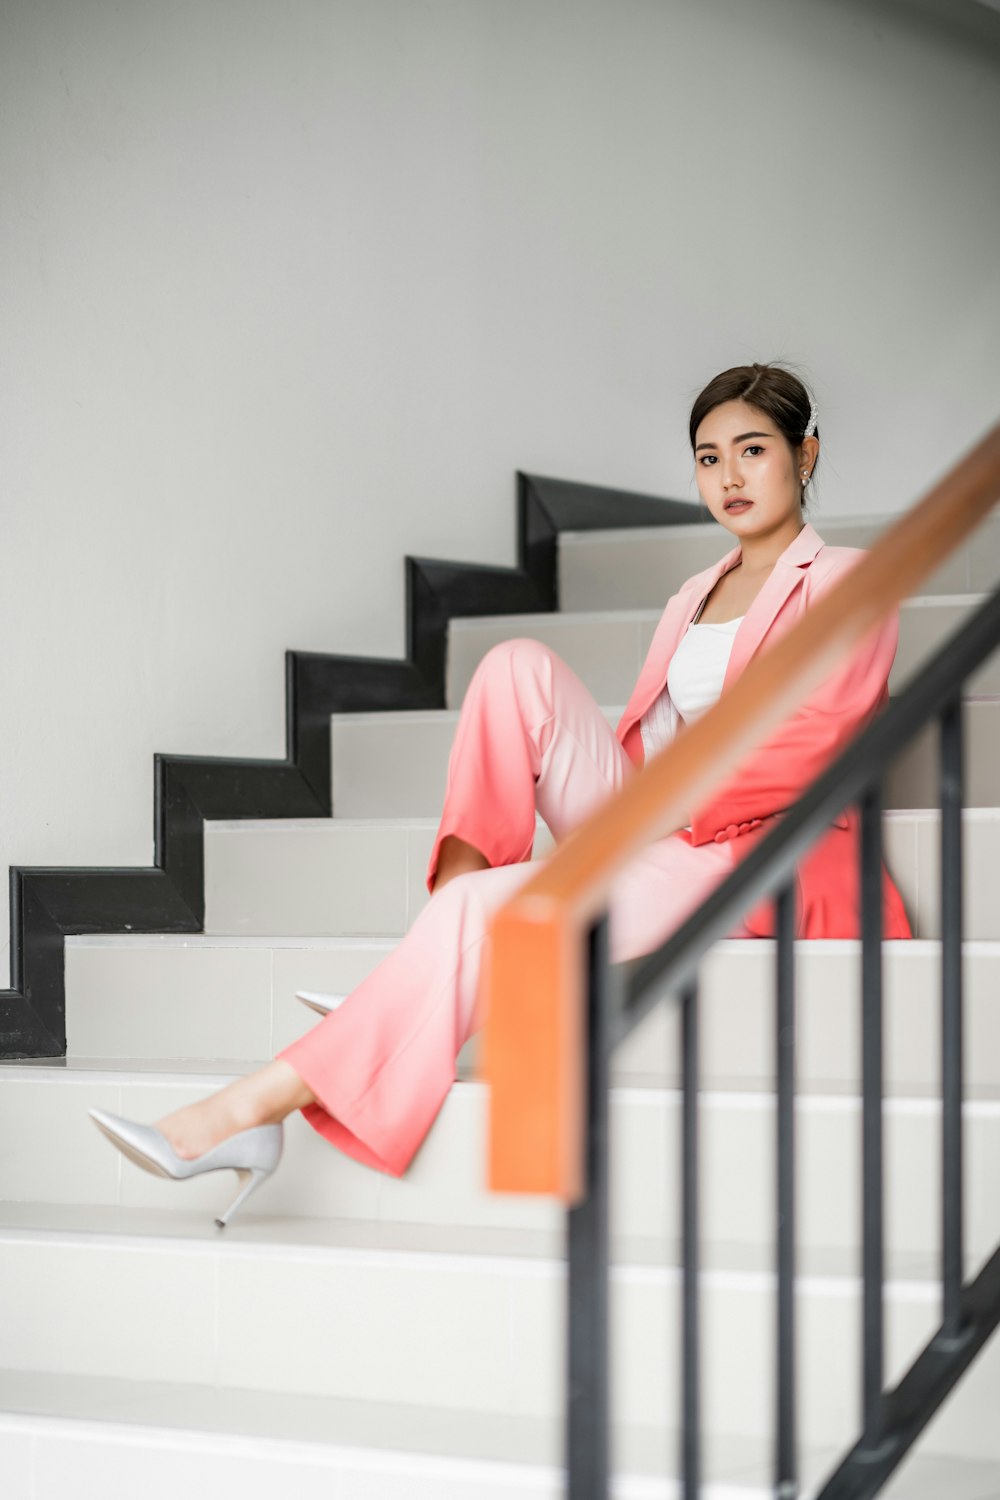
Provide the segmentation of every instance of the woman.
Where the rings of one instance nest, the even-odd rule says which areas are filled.
[[[469,686],[453,745],[443,814],[427,875],[433,898],[400,944],[342,1004],[265,1067],[150,1127],[91,1110],[99,1127],[139,1166],[178,1179],[225,1167],[239,1171],[242,1189],[220,1226],[278,1163],[284,1118],[297,1108],[327,1140],[363,1163],[397,1175],[405,1171],[451,1088],[456,1055],[477,1024],[475,997],[489,916],[527,879],[537,812],[558,841],[583,821],[683,724],[708,709],[756,651],[774,642],[859,559],[858,550],[826,547],[802,514],[802,499],[820,454],[815,407],[797,376],[777,366],[756,364],[725,370],[702,391],[691,410],[690,435],[702,500],[739,545],[717,564],[689,580],[668,603],[618,731],[613,734],[590,694],[556,655],[534,641],[510,641],[487,654]],[[899,626],[894,613],[684,825],[652,844],[615,883],[609,910],[613,956],[620,960],[653,950],[693,910],[885,700]],[[842,816],[800,865],[797,881],[799,934],[808,937],[853,937],[859,934],[856,814]],[[911,936],[899,894],[885,874],[885,936]],[[770,906],[749,913],[733,936],[769,935]]]

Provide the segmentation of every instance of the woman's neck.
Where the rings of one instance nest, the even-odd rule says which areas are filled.
[[[741,539],[742,567],[749,573],[761,573],[771,570],[781,555],[800,533],[805,524],[800,515],[791,518],[779,528],[761,537],[745,537]]]

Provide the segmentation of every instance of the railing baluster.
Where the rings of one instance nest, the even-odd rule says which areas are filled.
[[[698,1500],[701,1482],[699,1309],[698,1131],[698,980],[693,980],[681,990],[682,1130],[682,1413],[681,1452],[682,1500]]]
[[[589,935],[587,959],[587,1068],[585,1113],[586,1167],[586,1197],[568,1213],[568,1387],[566,1439],[569,1500],[608,1500],[610,1471],[609,1322],[608,1044],[607,1023],[610,984],[607,917],[593,925]]]
[[[884,1271],[883,1216],[883,1143],[882,1120],[883,1084],[882,957],[882,791],[880,781],[870,786],[861,800],[862,1049],[863,1142],[863,1447],[874,1450],[880,1446],[883,1426],[884,1345],[883,1289]]]
[[[777,897],[776,1028],[777,1107],[776,1112],[777,1196],[777,1345],[778,1353],[776,1403],[777,1407],[775,1485],[776,1500],[791,1500],[798,1494],[796,1443],[795,1382],[795,1177],[794,1120],[795,984],[794,969],[795,885],[785,885]]]
[[[962,959],[963,895],[962,874],[962,816],[964,777],[963,715],[961,697],[954,698],[940,716],[941,873],[942,1090],[942,1240],[943,1338],[958,1339],[960,1331],[960,1306],[963,1278],[963,1148],[962,1125],[962,1050],[963,1046]]]

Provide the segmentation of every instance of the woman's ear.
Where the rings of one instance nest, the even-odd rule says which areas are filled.
[[[810,476],[816,464],[820,450],[819,440],[812,435],[803,439],[799,451],[799,461],[800,477],[803,470]]]

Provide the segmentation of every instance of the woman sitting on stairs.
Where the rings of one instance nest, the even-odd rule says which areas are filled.
[[[537,812],[558,841],[580,824],[684,724],[709,708],[755,654],[787,631],[863,555],[856,549],[828,547],[802,516],[802,500],[819,455],[815,406],[798,377],[778,366],[754,364],[724,371],[694,401],[689,428],[701,500],[739,544],[718,563],[688,580],[668,603],[616,734],[591,696],[562,660],[538,642],[519,638],[492,649],[481,662],[466,693],[452,750],[443,813],[427,874],[433,898],[392,953],[347,998],[302,996],[326,1017],[262,1068],[148,1127],[93,1109],[96,1124],[128,1157],[147,1170],[178,1179],[228,1167],[238,1172],[242,1190],[218,1224],[223,1226],[281,1156],[284,1118],[297,1108],[330,1143],[365,1164],[399,1176],[405,1171],[450,1091],[457,1054],[478,1024],[477,986],[488,919],[528,877]],[[625,960],[653,950],[693,911],[885,701],[899,630],[893,613],[705,805],[690,810],[690,822],[653,843],[616,881],[610,905],[612,957]],[[803,937],[858,937],[860,928],[857,870],[858,820],[854,811],[837,819],[797,871],[797,931]],[[884,932],[891,939],[911,936],[899,892],[885,873]],[[750,912],[732,936],[770,936],[770,903]]]

